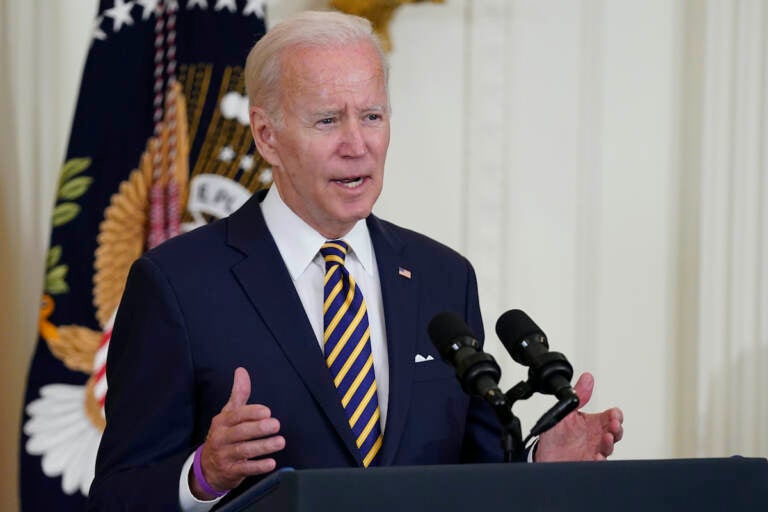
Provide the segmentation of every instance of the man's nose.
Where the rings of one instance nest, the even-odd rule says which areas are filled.
[[[366,151],[366,145],[362,129],[358,120],[354,119],[349,119],[344,125],[340,150],[343,156],[348,157],[360,157],[365,155]]]

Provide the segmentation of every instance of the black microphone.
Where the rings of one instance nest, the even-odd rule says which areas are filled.
[[[482,351],[480,343],[475,335],[460,316],[451,312],[443,312],[435,316],[430,322],[428,328],[429,335],[442,358],[454,367],[458,378],[465,392],[469,394],[478,395],[487,399],[504,394],[497,388],[501,373],[499,366],[491,355]]]
[[[537,435],[552,427],[578,406],[579,400],[572,388],[570,382],[573,375],[573,368],[562,353],[549,351],[549,345],[545,334],[526,313],[520,310],[509,310],[500,317],[496,324],[496,332],[502,343],[515,361],[529,368],[529,382],[534,391],[555,395],[560,401],[543,416],[531,431],[531,435]]]
[[[499,420],[502,428],[501,437],[501,445],[504,451],[504,460],[508,462],[519,460],[523,451],[523,446],[520,423],[512,412],[512,405],[509,401],[507,395],[498,388],[501,370],[492,356],[482,351],[480,342],[461,317],[452,312],[443,312],[433,317],[428,326],[428,333],[441,357],[455,368],[457,377],[464,391],[471,395],[477,395],[484,399],[493,409]]]

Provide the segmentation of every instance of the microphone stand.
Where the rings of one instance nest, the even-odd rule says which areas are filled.
[[[504,451],[504,462],[517,462],[522,458],[524,447],[520,421],[514,414],[512,410],[513,403],[510,403],[507,394],[500,393],[498,389],[494,389],[487,392],[484,396],[485,400],[491,405],[497,416],[501,424],[502,429],[501,438],[501,445]]]
[[[482,352],[474,352],[458,358],[449,359],[454,365],[458,379],[464,391],[471,395],[478,395],[490,404],[499,420],[502,428],[501,443],[504,453],[504,462],[515,462],[521,459],[524,449],[520,420],[512,412],[513,403],[497,386],[501,373],[499,366],[489,354]]]
[[[520,420],[512,413],[512,408],[517,401],[526,400],[532,396],[536,389],[530,380],[518,383],[501,396],[490,392],[486,394],[486,399],[493,407],[502,425],[501,442],[505,452],[504,458],[505,462],[518,462],[522,456],[525,446],[532,437],[540,435],[553,427],[568,414],[579,406],[579,399],[573,391],[567,392],[563,391],[557,393],[558,402],[542,415],[523,442],[522,437]]]

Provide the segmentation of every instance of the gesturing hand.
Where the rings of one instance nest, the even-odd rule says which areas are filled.
[[[618,408],[611,408],[600,413],[594,414],[584,413],[579,410],[573,411],[554,427],[540,436],[535,458],[536,462],[564,461],[604,460],[613,452],[614,444],[620,441],[623,436],[623,412]],[[594,386],[594,378],[590,373],[585,373],[580,376],[574,388],[580,400],[579,409],[586,405],[591,398]]]
[[[235,370],[232,391],[229,399],[218,415],[213,418],[201,454],[201,468],[206,481],[216,490],[224,491],[233,489],[249,476],[263,474],[274,470],[276,463],[273,458],[261,458],[282,450],[285,445],[285,439],[278,434],[280,427],[279,421],[271,416],[271,412],[266,406],[257,404],[247,404],[251,389],[250,377],[244,368],[240,367]],[[199,499],[211,499],[198,484],[191,469],[189,479],[191,491]]]

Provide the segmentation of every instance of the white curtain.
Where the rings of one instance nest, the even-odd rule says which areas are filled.
[[[0,3],[0,163],[0,310],[0,326],[3,354],[0,358],[0,384],[3,413],[0,426],[0,457],[4,478],[0,479],[0,509],[18,510],[18,489],[17,476],[20,415],[27,371],[36,339],[38,308],[42,287],[44,256],[47,249],[54,190],[65,148],[97,0],[68,0],[64,2],[43,2],[23,0],[5,0]]]
[[[698,252],[697,343],[695,356],[688,359],[689,364],[696,364],[695,389],[695,414],[691,418],[690,438],[697,455],[768,454],[768,400],[764,391],[768,388],[768,5],[759,0],[724,2],[713,0],[707,3],[702,32],[703,58],[703,88],[701,105]]]

